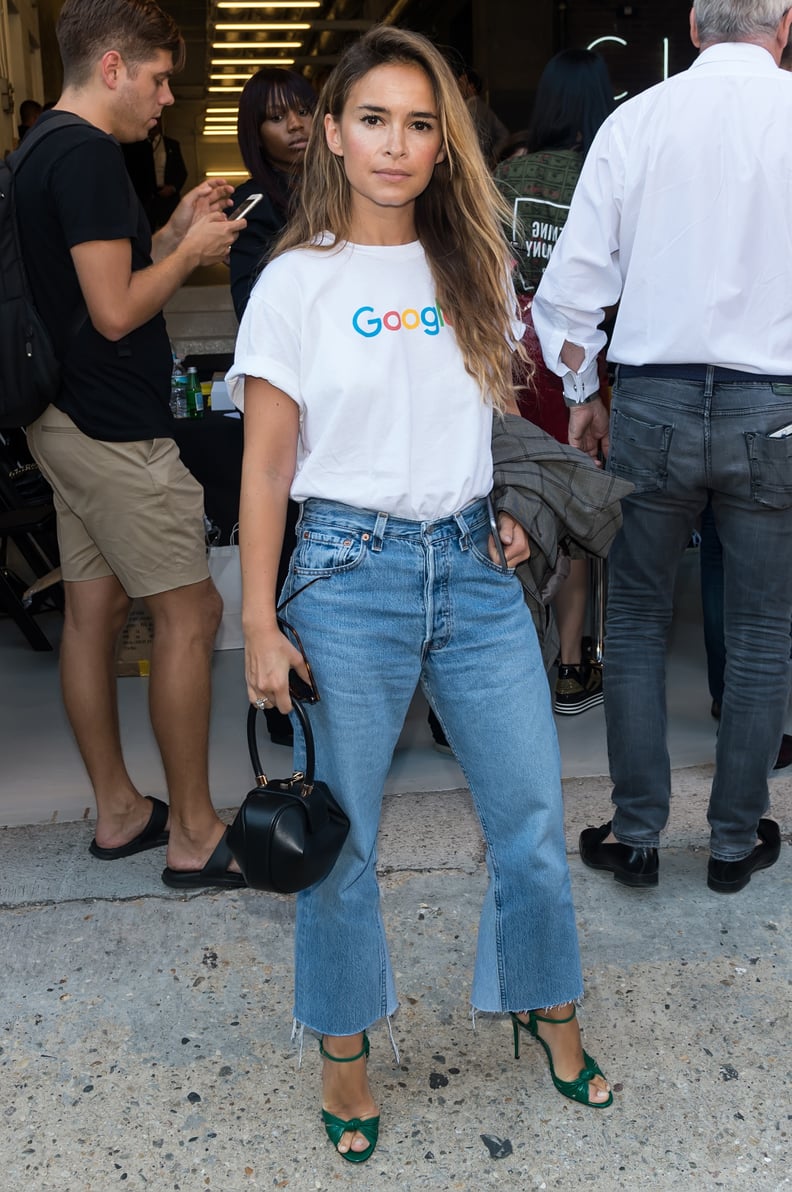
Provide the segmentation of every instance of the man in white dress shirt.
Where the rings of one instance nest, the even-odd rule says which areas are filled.
[[[565,227],[534,300],[534,319],[548,366],[562,376],[570,417],[570,442],[593,454],[607,454],[609,470],[633,482],[636,491],[623,502],[624,525],[610,552],[605,697],[614,809],[613,821],[581,833],[581,859],[635,888],[657,885],[659,836],[668,819],[671,769],[666,742],[665,657],[677,565],[696,519],[710,498],[724,552],[726,665],[725,686],[708,818],[711,827],[708,885],[717,892],[736,892],[780,856],[780,828],[764,816],[770,803],[767,779],[781,740],[789,693],[792,593],[792,76],[777,68],[792,26],[788,0],[695,0],[691,16],[691,40],[702,51],[691,68],[625,103],[605,122],[588,155]],[[606,339],[598,329],[605,308],[620,304],[608,357],[618,365],[610,419],[598,393],[596,357]]]

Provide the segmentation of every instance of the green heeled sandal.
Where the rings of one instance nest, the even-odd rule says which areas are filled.
[[[364,1119],[355,1118],[344,1121],[323,1108],[321,1114],[327,1135],[341,1157],[352,1163],[362,1163],[368,1160],[374,1152],[378,1139],[380,1115]],[[369,1145],[364,1151],[338,1151],[338,1144],[343,1134],[351,1131],[360,1133],[369,1141]],[[324,1049],[322,1041],[319,1042],[319,1049],[322,1057],[335,1063],[347,1063],[355,1061],[365,1056],[367,1061],[370,1050],[370,1043],[367,1034],[363,1031],[363,1048],[359,1053],[348,1057],[333,1056]]]
[[[537,1022],[560,1024],[572,1021],[576,1016],[575,1006],[568,1017],[561,1019],[554,1019],[543,1016],[530,1010],[528,1022],[523,1022],[515,1013],[511,1013],[514,1036],[515,1059],[519,1059],[519,1033],[521,1029],[526,1031],[541,1044],[546,1054],[554,1086],[563,1096],[593,1108],[607,1108],[613,1103],[612,1090],[605,1101],[592,1101],[589,1096],[588,1083],[596,1076],[604,1076],[595,1060],[583,1051],[585,1065],[575,1080],[563,1082],[555,1073],[551,1049],[538,1033]]]

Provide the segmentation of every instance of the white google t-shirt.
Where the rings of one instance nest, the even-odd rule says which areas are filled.
[[[299,405],[301,425],[296,472],[290,493],[295,501],[322,498],[410,519],[429,521],[451,515],[490,491],[492,484],[491,433],[492,409],[464,367],[454,333],[438,307],[433,280],[420,242],[399,246],[362,246],[346,244],[337,249],[298,248],[270,262],[254,287],[239,330],[234,363],[227,379],[232,400],[243,409],[245,375],[263,378],[289,395]]]

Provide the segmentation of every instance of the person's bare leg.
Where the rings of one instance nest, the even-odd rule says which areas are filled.
[[[326,1058],[323,1062],[323,1108],[335,1116],[345,1121],[355,1118],[364,1119],[377,1116],[379,1111],[373,1099],[368,1080],[366,1058],[362,1056],[358,1061],[343,1063],[334,1063]],[[363,1033],[338,1037],[324,1036],[321,1043],[329,1055],[343,1058],[359,1054],[363,1047]],[[341,1154],[351,1150],[357,1152],[365,1151],[370,1144],[362,1133],[349,1131],[342,1135],[337,1148]]]
[[[578,1021],[576,1017],[567,1022],[550,1023],[538,1022],[537,1027],[540,1036],[551,1050],[556,1076],[563,1081],[571,1081],[577,1079],[585,1065]],[[594,1102],[607,1100],[610,1085],[602,1076],[596,1076],[589,1084],[589,1100]],[[567,1018],[574,1011],[573,1003],[568,1003],[550,1010],[541,1009],[534,1011],[546,1018],[555,1020]],[[528,1022],[528,1013],[520,1013],[516,1016],[523,1022]]]
[[[96,841],[103,848],[117,847],[130,841],[144,829],[151,815],[151,804],[135,787],[127,771],[123,757],[120,738],[115,667],[116,643],[126,620],[130,601],[116,577],[111,575],[100,579],[65,583],[65,612],[60,658],[61,683],[65,708],[93,788],[97,806]]]
[[[553,606],[558,627],[560,642],[560,660],[563,665],[581,665],[581,643],[586,616],[588,587],[588,561],[584,559],[572,559],[570,563],[570,572],[561,585],[553,601]]]
[[[212,805],[208,780],[208,744],[212,649],[222,609],[222,601],[210,579],[145,598],[154,621],[150,685],[150,717],[165,769],[170,805],[170,834],[166,862],[172,869],[199,870],[205,865],[225,830]]]

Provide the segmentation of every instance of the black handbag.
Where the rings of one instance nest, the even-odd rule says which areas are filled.
[[[315,758],[314,740],[308,716],[301,703],[293,699],[293,707],[303,729],[306,754],[306,773],[296,772],[289,779],[268,781],[262,770],[256,735],[257,709],[252,704],[248,710],[247,727],[248,748],[258,786],[248,793],[227,833],[228,845],[249,887],[279,893],[294,893],[314,885],[329,873],[338,857],[349,830],[349,820],[324,782],[314,782]]]

